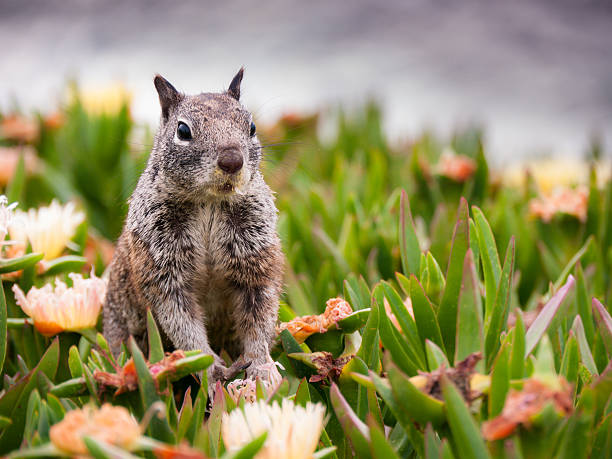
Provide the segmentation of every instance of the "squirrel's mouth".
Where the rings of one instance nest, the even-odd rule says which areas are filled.
[[[229,182],[225,182],[220,188],[220,192],[221,191],[225,193],[229,193],[233,191],[234,189],[234,185]]]

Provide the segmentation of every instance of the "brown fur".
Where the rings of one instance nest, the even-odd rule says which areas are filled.
[[[151,308],[168,349],[198,349],[216,356],[216,365],[209,370],[209,387],[218,378],[228,375],[217,355],[223,348],[234,358],[241,356],[250,364],[246,376],[269,376],[263,366],[270,362],[269,347],[274,336],[283,268],[283,257],[276,229],[276,211],[272,192],[265,183],[259,169],[261,147],[256,137],[249,136],[251,116],[239,103],[241,71],[232,82],[229,93],[184,96],[160,76],[154,78],[162,109],[161,121],[149,161],[130,200],[129,212],[110,270],[109,287],[104,306],[104,333],[114,353],[118,353],[122,342],[132,335],[143,349],[147,349],[146,310]],[[237,174],[227,174],[217,166],[217,162],[227,149],[241,152],[244,166]],[[191,131],[192,140],[181,140],[176,132],[179,121],[186,123]]]

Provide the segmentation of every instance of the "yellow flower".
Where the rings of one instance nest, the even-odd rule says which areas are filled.
[[[73,287],[69,289],[64,282],[57,280],[55,290],[49,283],[41,288],[32,287],[26,296],[16,283],[13,288],[17,303],[27,315],[33,319],[35,328],[44,336],[51,336],[63,331],[74,331],[82,329],[95,327],[106,289],[106,281],[97,277],[92,273],[90,279],[85,279],[79,274],[71,273],[69,275],[73,282]]]
[[[78,97],[85,111],[92,115],[112,115],[116,114],[120,111],[124,104],[129,105],[132,95],[123,85],[118,83],[107,86],[92,88],[88,88],[79,92]],[[73,93],[70,98],[74,99],[77,95]]]
[[[30,242],[33,252],[44,252],[44,260],[48,261],[57,258],[62,252],[74,235],[77,227],[84,221],[85,217],[84,213],[75,210],[75,205],[71,202],[65,205],[61,205],[54,199],[49,206],[36,209],[31,209],[26,212],[16,211],[9,229],[10,236],[13,241],[20,241],[13,249],[13,256],[17,256],[24,252],[28,241]]]
[[[527,171],[531,175],[540,192],[550,194],[556,187],[572,187],[578,185],[587,185],[589,181],[589,163],[585,161],[565,159],[540,159],[516,165],[506,168],[503,173],[503,182],[507,185],[517,187],[523,187],[526,181]],[[597,171],[599,187],[610,177],[610,163],[604,163],[604,161],[594,164]]]
[[[267,431],[268,435],[262,448],[255,457],[259,459],[272,459],[281,458],[292,459],[311,458],[318,444],[324,421],[325,409],[322,404],[307,403],[306,407],[295,405],[293,401],[288,399],[283,399],[281,406],[276,401],[270,405],[261,400],[252,404],[246,404],[243,409],[236,409],[228,414],[224,412],[222,422],[222,434],[224,443],[228,451],[235,451],[262,434]]]
[[[105,403],[99,410],[87,405],[81,409],[77,409],[67,412],[63,420],[50,428],[49,436],[51,441],[58,449],[71,455],[84,455],[89,453],[82,437],[87,436],[128,450],[134,447],[141,434],[141,429],[139,425],[126,408],[119,406],[113,406]]]

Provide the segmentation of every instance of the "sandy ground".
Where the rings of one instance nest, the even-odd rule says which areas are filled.
[[[612,5],[609,1],[552,0],[499,2],[487,0],[440,1],[436,0],[409,0],[332,2],[317,0],[206,2],[197,1],[43,0],[34,1],[0,0],[0,108],[51,109],[62,96],[67,78],[77,78],[83,87],[93,87],[121,80],[132,92],[136,119],[155,124],[159,111],[151,80],[158,71],[186,92],[224,89],[241,64],[247,68],[243,86],[244,102],[261,119],[270,119],[287,110],[311,110],[340,103],[352,107],[374,96],[384,105],[388,132],[394,137],[406,137],[428,126],[443,133],[475,121],[487,127],[487,142],[495,161],[504,163],[538,154],[582,155],[593,133],[598,133],[612,152]]]

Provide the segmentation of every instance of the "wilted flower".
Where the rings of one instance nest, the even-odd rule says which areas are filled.
[[[231,382],[227,385],[228,393],[234,402],[238,403],[242,397],[247,403],[254,403],[257,399],[257,383],[255,379],[250,378],[238,379]],[[282,368],[282,365],[277,362],[271,361],[265,365],[268,373],[266,378],[261,379],[261,382],[268,393],[275,390],[279,386],[282,381],[282,377],[276,368],[278,366]]]
[[[581,186],[574,189],[568,188],[555,188],[551,194],[546,195],[544,194],[529,201],[529,213],[545,222],[550,222],[556,214],[564,214],[573,216],[584,223],[586,219],[588,200],[588,191],[585,186]]]
[[[454,367],[446,368],[444,365],[431,372],[423,372],[419,371],[419,375],[415,377],[418,384],[419,389],[434,398],[439,400],[443,400],[441,388],[441,381],[443,376],[447,377],[458,389],[466,401],[470,402],[475,399],[480,395],[474,388],[473,380],[476,375],[475,370],[476,365],[482,358],[482,354],[478,352],[469,355],[462,361],[456,363]]]
[[[12,247],[12,256],[18,256],[24,252],[28,241],[30,242],[33,252],[44,252],[44,260],[48,261],[58,257],[74,235],[77,227],[84,221],[85,217],[83,212],[76,211],[74,203],[70,202],[64,206],[53,200],[49,206],[28,210],[28,212],[16,211],[15,216],[9,228],[11,240],[21,242]]]
[[[324,313],[317,315],[300,316],[293,319],[291,321],[279,324],[277,328],[278,333],[285,329],[289,330],[298,343],[302,343],[311,335],[315,333],[324,333],[332,326],[352,313],[354,313],[349,303],[341,298],[334,298],[328,300],[326,304],[326,309]]]
[[[29,143],[37,139],[39,132],[38,124],[34,120],[18,115],[13,115],[2,118],[0,121],[0,137],[2,138]]]
[[[76,455],[83,455],[89,453],[83,439],[86,436],[129,450],[134,447],[142,432],[139,425],[126,408],[119,406],[113,406],[105,403],[99,410],[87,405],[81,409],[72,410],[67,412],[63,420],[50,428],[49,434],[51,442],[59,449],[69,454]]]
[[[17,147],[0,147],[0,185],[3,186],[7,184],[13,177],[17,168],[21,155],[24,159],[25,170],[27,173],[31,173],[35,170],[37,163],[37,157],[33,149],[28,146],[19,146]]]
[[[267,431],[268,435],[262,448],[255,457],[259,459],[267,459],[285,458],[290,459],[311,458],[317,446],[322,429],[325,412],[325,407],[321,404],[306,403],[306,407],[295,405],[293,401],[288,399],[283,399],[281,406],[276,401],[269,405],[261,399],[256,403],[245,405],[243,409],[236,409],[229,413],[224,413],[222,420],[222,434],[224,443],[228,451],[235,451],[262,434]]]
[[[5,195],[0,195],[0,247],[1,247],[5,239],[9,227],[13,217],[13,209],[16,207],[17,203],[13,203],[7,206],[8,200]]]
[[[448,178],[457,182],[464,182],[472,177],[477,167],[476,161],[468,156],[458,154],[451,150],[449,148],[443,152],[434,168],[435,173]]]
[[[138,388],[138,377],[137,372],[133,358],[130,358],[123,367],[116,366],[114,373],[103,371],[95,368],[93,375],[94,379],[102,390],[107,387],[111,387],[116,389],[114,393],[115,397],[125,392],[133,391]],[[153,363],[147,361],[147,366],[152,377],[158,381],[169,375],[176,373],[177,369],[177,362],[186,357],[185,351],[181,350],[176,350],[171,353],[166,353],[163,359],[157,362]]]
[[[33,319],[36,329],[45,336],[51,336],[63,331],[74,331],[82,329],[95,327],[106,289],[106,281],[97,277],[92,273],[90,279],[84,279],[80,274],[70,273],[69,277],[73,280],[73,287],[69,289],[64,282],[57,280],[55,290],[49,283],[41,288],[32,287],[26,296],[16,283],[13,287],[17,303],[27,315]]]
[[[573,409],[572,394],[572,389],[569,383],[560,377],[558,381],[560,387],[553,387],[537,379],[530,379],[526,381],[521,391],[511,390],[506,400],[502,413],[495,418],[484,423],[482,427],[483,436],[489,441],[493,441],[505,438],[511,435],[519,425],[529,426],[534,418],[542,411],[546,404],[551,404],[559,415],[565,416],[571,413]]]

